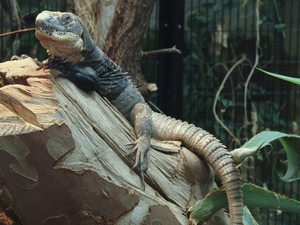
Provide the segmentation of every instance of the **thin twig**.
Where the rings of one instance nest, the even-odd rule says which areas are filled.
[[[148,104],[152,107],[158,112],[162,114],[164,114],[162,110],[151,101],[148,101]]]
[[[173,53],[181,54],[181,51],[180,50],[176,48],[176,46],[171,47],[173,48],[168,48],[156,50],[151,51],[143,52],[142,56],[147,56],[156,54],[160,54]]]
[[[231,51],[233,55],[234,60],[235,60],[236,62],[237,58],[234,48],[232,44],[230,44]],[[238,71],[242,80],[244,79],[243,74],[243,72],[242,72],[240,67],[238,67]]]
[[[82,17],[90,12],[87,11],[85,12],[84,12],[77,17]]]
[[[226,81],[236,67],[242,63],[242,62],[246,60],[246,58],[243,54],[242,57],[242,58],[235,63],[228,71],[225,76],[216,94],[213,105],[213,113],[215,118],[220,125],[231,135],[238,145],[240,145],[240,142],[236,136],[229,130],[225,124],[221,121],[216,112],[216,107],[219,96],[223,88]]]
[[[259,52],[260,46],[259,48],[260,41],[259,24],[260,16],[259,12],[260,0],[257,0],[256,3],[256,7],[255,11],[256,15],[256,37],[255,56],[255,60],[254,65],[253,65],[245,83],[244,92],[244,115],[246,128],[248,123],[247,109],[247,105],[248,89],[249,83],[252,76],[256,67],[257,67],[259,60]]]
[[[263,65],[260,65],[260,68],[263,69],[267,67],[270,63],[274,61],[274,55],[272,55],[270,59]]]
[[[7,36],[13,34],[25,32],[32,31],[36,30],[36,28],[27,28],[25,29],[21,29],[14,31],[8,32],[1,34],[0,33],[0,37]]]
[[[207,72],[203,75],[206,76],[216,67],[221,66],[225,69],[223,70],[226,70],[227,73],[228,69],[225,63],[217,63],[215,64],[207,70]]]

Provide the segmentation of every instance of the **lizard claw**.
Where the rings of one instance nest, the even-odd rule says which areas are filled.
[[[31,58],[31,57],[25,54],[20,55],[22,56],[14,55],[11,57],[11,61],[18,60],[26,59],[27,58]]]
[[[141,136],[135,141],[131,143],[126,145],[126,147],[134,147],[124,156],[127,156],[132,155],[135,151],[136,153],[135,163],[131,169],[134,169],[138,167],[140,171],[140,174],[142,182],[143,189],[145,189],[145,186],[144,173],[148,170],[149,166],[149,159],[150,153],[149,149],[150,145],[150,140],[148,140],[148,138]]]
[[[42,66],[42,62],[40,62],[37,58],[33,58],[25,54],[20,55],[22,56],[14,55],[12,56],[10,60],[12,61],[25,59],[29,58],[33,59],[38,66]]]

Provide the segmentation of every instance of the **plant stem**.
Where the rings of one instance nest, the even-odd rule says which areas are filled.
[[[247,129],[247,125],[249,124],[247,113],[247,104],[248,88],[250,81],[256,67],[257,67],[259,60],[259,53],[260,45],[259,47],[260,41],[259,22],[260,18],[259,9],[260,4],[260,0],[257,0],[256,3],[256,7],[255,11],[256,15],[256,37],[255,56],[255,60],[254,65],[253,65],[245,83],[244,92],[244,113],[245,129]],[[247,132],[245,132],[246,134],[247,136]],[[246,137],[247,139],[249,138],[247,137]]]

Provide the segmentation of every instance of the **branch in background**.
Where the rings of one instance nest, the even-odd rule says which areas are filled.
[[[171,47],[173,48],[168,48],[156,50],[144,52],[143,51],[142,56],[147,56],[156,54],[160,54],[173,53],[181,54],[181,51],[180,50],[176,48],[176,46]]]
[[[25,28],[27,29],[22,29],[14,31],[8,32],[1,34],[0,33],[0,37],[6,36],[18,33],[26,32],[30,31],[34,31],[37,29],[35,28]]]

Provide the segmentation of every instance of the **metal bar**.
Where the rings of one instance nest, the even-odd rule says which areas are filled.
[[[183,54],[163,54],[165,55],[160,55],[159,62],[158,91],[158,96],[157,103],[159,108],[167,115],[177,118],[182,118],[182,94],[183,86],[182,88],[183,78]],[[164,0],[159,0],[159,48],[168,48],[175,45],[179,50],[183,51],[184,43],[184,8],[185,0],[174,0],[170,1]]]

